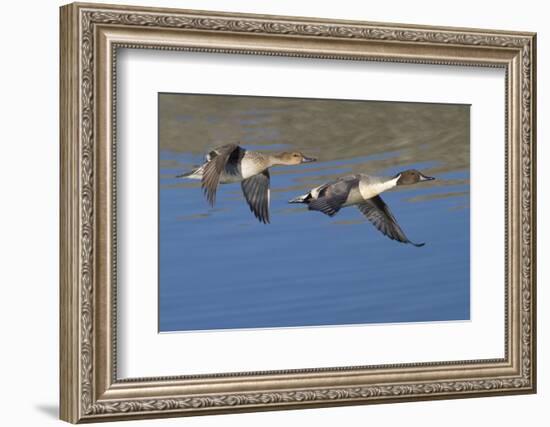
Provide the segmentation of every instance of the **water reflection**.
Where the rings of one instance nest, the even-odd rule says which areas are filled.
[[[164,94],[159,97],[159,211],[160,331],[345,324],[469,319],[469,106],[458,105],[370,102]],[[198,182],[175,179],[175,175],[202,163],[204,154],[212,146],[239,141],[244,148],[267,151],[297,150],[318,158],[318,163],[271,169],[271,225],[259,224],[249,211],[238,184],[220,185],[215,209],[209,208]],[[353,208],[345,208],[333,219],[298,205],[286,204],[289,199],[338,176],[357,172],[391,176],[407,168],[416,168],[438,180],[411,187],[400,187],[383,195],[410,240],[427,242],[424,248],[416,248],[394,242],[381,235]]]

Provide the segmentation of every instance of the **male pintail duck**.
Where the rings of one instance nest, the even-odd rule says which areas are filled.
[[[394,187],[401,185],[410,185],[425,181],[434,180],[435,178],[426,176],[416,170],[406,170],[390,178],[370,176],[365,174],[357,174],[344,176],[315,188],[308,193],[290,200],[289,203],[304,203],[308,205],[308,209],[319,211],[332,217],[343,207],[356,206],[378,230],[391,239],[404,243],[409,243],[420,248],[425,243],[415,243],[409,240],[401,229],[392,213],[379,194]]]
[[[241,182],[242,191],[251,211],[260,222],[269,223],[270,179],[269,168],[273,166],[286,165],[296,165],[315,161],[315,158],[307,157],[299,152],[264,153],[245,149],[236,144],[227,144],[214,149],[206,155],[205,163],[193,171],[177,176],[192,179],[201,179],[204,193],[210,205],[214,206],[218,184],[223,184]]]

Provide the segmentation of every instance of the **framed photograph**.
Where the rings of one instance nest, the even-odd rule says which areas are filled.
[[[61,211],[60,356],[61,418],[71,423],[528,393],[536,392],[536,332],[535,33],[436,27],[72,3],[61,8]]]

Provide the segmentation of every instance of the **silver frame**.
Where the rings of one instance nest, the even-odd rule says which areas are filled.
[[[535,66],[536,36],[532,33],[328,20],[75,3],[61,8],[61,74],[60,91],[61,179],[60,380],[61,419],[74,423],[81,422],[252,411],[527,393],[536,391],[535,279],[536,275]],[[306,57],[349,60],[499,67],[506,69],[506,149],[505,268],[505,357],[501,359],[376,366],[360,366],[161,378],[117,379],[116,358],[116,66],[117,48],[154,49]]]

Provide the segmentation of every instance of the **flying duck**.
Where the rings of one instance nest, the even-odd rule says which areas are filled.
[[[211,150],[206,156],[204,164],[190,172],[176,176],[179,178],[200,179],[203,191],[210,205],[214,207],[218,184],[224,184],[240,182],[243,193],[251,211],[260,222],[269,223],[270,179],[269,168],[273,166],[286,165],[296,165],[315,161],[315,158],[307,157],[299,152],[289,152],[269,153],[247,150],[236,144],[227,144]]]
[[[382,199],[379,194],[385,191],[400,185],[410,185],[436,179],[425,175],[416,170],[412,169],[403,171],[391,178],[371,176],[363,173],[344,176],[315,188],[308,193],[290,200],[289,203],[302,203],[307,204],[309,210],[319,211],[331,217],[335,215],[341,208],[349,206],[357,206],[361,212],[378,230],[391,239],[404,243],[408,243],[418,247],[422,247],[425,243],[414,243],[408,239],[388,207]]]

